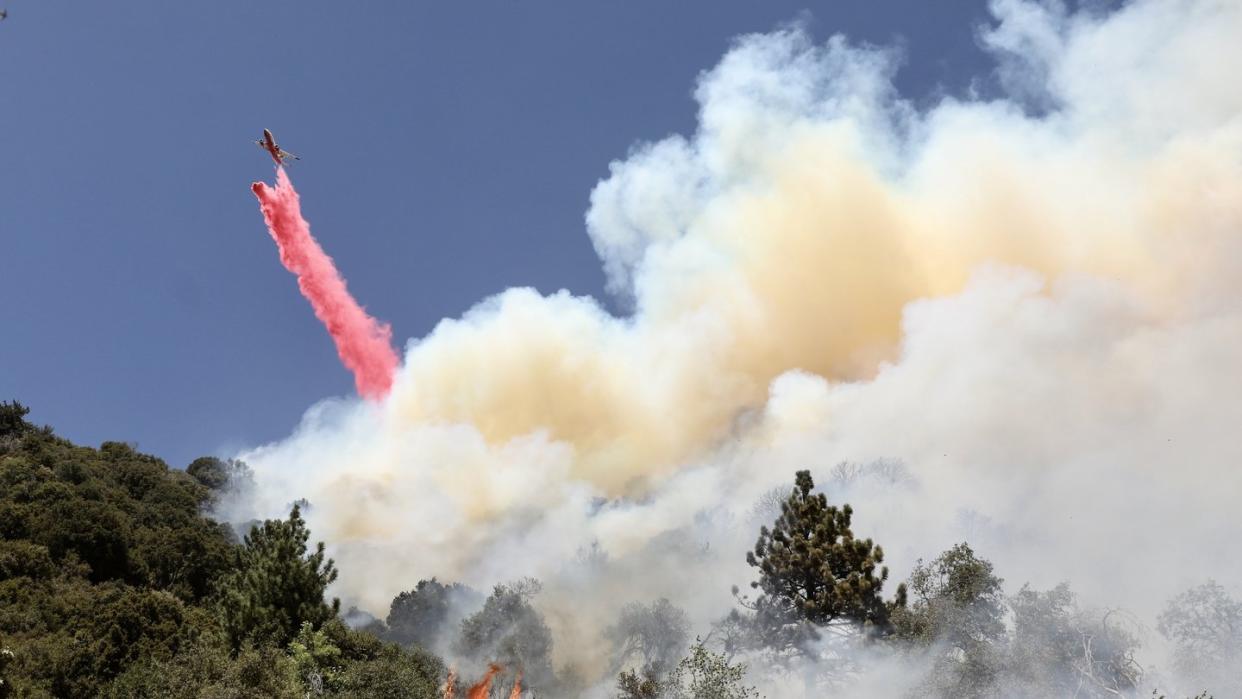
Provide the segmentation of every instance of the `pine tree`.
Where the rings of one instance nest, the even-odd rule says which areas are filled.
[[[757,624],[767,646],[799,646],[815,635],[814,626],[847,625],[876,634],[888,633],[890,610],[905,603],[905,586],[899,586],[895,601],[886,603],[881,597],[881,589],[888,576],[888,569],[882,566],[883,550],[870,539],[856,539],[851,528],[852,508],[847,504],[840,508],[829,505],[825,495],[812,493],[814,484],[809,471],[798,471],[796,475],[796,487],[781,506],[781,513],[770,530],[763,526],[755,549],[747,555],[747,562],[760,570],[760,578],[751,585],[763,592],[754,605]]]
[[[267,520],[245,537],[244,545],[239,550],[235,569],[222,582],[220,592],[220,608],[229,641],[235,652],[247,638],[268,642],[284,647],[296,636],[304,623],[310,623],[315,630],[339,612],[339,600],[334,598],[330,606],[324,602],[325,588],[337,578],[337,572],[331,559],[325,560],[324,543],[318,543],[314,553],[307,555],[309,532],[296,504],[287,521]]]

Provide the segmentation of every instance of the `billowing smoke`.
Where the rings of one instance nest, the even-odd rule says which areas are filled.
[[[310,302],[315,314],[327,328],[335,343],[341,360],[354,375],[358,393],[366,398],[381,399],[389,390],[399,361],[392,347],[390,327],[369,316],[348,292],[345,282],[310,232],[309,225],[301,215],[299,198],[283,167],[278,167],[276,187],[257,182],[252,185],[270,233],[277,244],[283,265],[297,276],[300,290]]]
[[[1093,605],[1127,608],[1149,625],[1164,599],[1207,578],[1242,584],[1242,559],[1227,554],[1242,534],[1235,498],[1242,489],[1242,354],[1242,98],[1235,67],[1242,64],[1242,5],[1228,0],[1139,0],[1106,15],[1066,12],[1058,3],[996,0],[993,23],[979,35],[998,65],[972,92],[919,110],[892,87],[901,55],[835,38],[818,46],[798,27],[742,37],[697,83],[698,131],[635,147],[593,191],[585,222],[614,292],[632,301],[632,316],[612,317],[592,299],[509,288],[409,344],[389,397],[380,404],[331,399],[312,408],[291,438],[244,453],[260,484],[253,512],[274,517],[295,497],[307,497],[313,535],[327,541],[343,572],[335,593],[382,616],[392,595],[434,575],[482,588],[529,574],[546,581],[538,603],[556,636],[558,659],[604,675],[602,632],[625,602],[670,598],[702,629],[732,605],[730,586],[754,579],[743,554],[772,512],[755,503],[808,467],[833,500],[855,506],[855,531],[883,543],[896,579],[957,541],[968,540],[1015,589],[1028,581],[1044,590],[1066,579]],[[832,477],[836,463],[904,463],[903,477]]]

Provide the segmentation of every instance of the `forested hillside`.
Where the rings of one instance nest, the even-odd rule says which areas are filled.
[[[1160,696],[1161,681],[1233,693],[1242,652],[1242,603],[1211,581],[1170,600],[1156,627],[1174,648],[1172,669],[1157,672],[1137,660],[1143,639],[1123,611],[1082,607],[1067,583],[1044,591],[1025,586],[1009,597],[994,569],[964,542],[917,566],[903,584],[892,585],[880,544],[854,534],[851,506],[831,504],[806,471],[797,472],[793,489],[772,493],[760,505],[771,518],[747,558],[756,575],[750,595],[735,589],[737,604],[708,629],[692,628],[687,613],[666,599],[632,601],[613,623],[585,630],[599,639],[606,662],[594,670],[555,664],[554,637],[535,602],[543,587],[531,578],[497,585],[488,596],[459,583],[419,580],[393,600],[384,620],[353,610],[342,615],[338,601],[324,596],[339,573],[322,543],[313,543],[297,502],[284,520],[223,524],[204,515],[216,500],[247,484],[251,472],[240,462],[201,457],[182,472],[119,441],[83,448],[27,422],[24,405],[0,402],[0,699],[15,697],[393,697],[619,697],[623,699],[740,699],[796,685],[801,693],[846,686],[878,668],[901,679],[904,695],[928,697]],[[858,478],[867,467],[838,468],[838,479]],[[878,471],[900,474],[900,464],[885,463]]]
[[[286,521],[264,523],[239,542],[231,528],[203,516],[204,507],[239,474],[240,465],[202,458],[184,472],[118,442],[106,442],[97,449],[78,446],[24,420],[26,409],[18,403],[0,403],[0,654],[0,697],[303,697],[313,686],[339,697],[433,697],[445,669],[435,657],[418,650],[407,651],[367,633],[349,630],[322,596],[334,574],[332,564],[308,542],[308,534],[296,509]]]

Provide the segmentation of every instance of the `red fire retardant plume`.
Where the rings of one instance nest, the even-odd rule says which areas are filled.
[[[371,399],[382,399],[389,392],[399,360],[391,344],[391,327],[369,316],[348,292],[345,281],[310,232],[309,225],[301,215],[298,195],[283,168],[278,168],[276,187],[271,187],[259,181],[252,185],[270,233],[277,244],[283,265],[297,276],[300,290],[310,302],[317,317],[323,322],[335,343],[341,360],[354,375],[358,394]]]

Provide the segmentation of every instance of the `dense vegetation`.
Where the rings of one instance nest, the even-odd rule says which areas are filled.
[[[77,446],[25,421],[27,409],[17,403],[0,403],[0,699],[15,697],[440,697],[458,680],[435,651],[478,674],[496,664],[492,696],[506,696],[520,674],[525,696],[577,697],[594,681],[553,663],[553,636],[534,603],[542,587],[532,579],[496,586],[488,596],[460,584],[424,579],[396,597],[383,621],[352,611],[343,620],[337,601],[324,598],[338,571],[320,543],[313,544],[296,502],[286,519],[229,526],[204,516],[214,501],[248,482],[245,464],[203,457],[181,472],[122,443],[106,442],[96,449]],[[737,593],[738,605],[693,642],[689,616],[667,599],[630,603],[599,635],[610,647],[611,694],[622,699],[718,699],[759,697],[758,675],[775,669],[800,679],[806,688],[826,688],[859,675],[864,658],[881,658],[917,677],[912,695],[934,697],[1146,696],[1154,680],[1134,659],[1140,640],[1118,611],[1082,609],[1068,585],[1006,596],[992,566],[964,542],[923,563],[885,599],[886,571],[882,547],[853,533],[851,507],[830,505],[806,471],[797,473],[793,488],[768,497],[774,514],[747,559],[755,571],[754,598]],[[1177,651],[1167,677],[1193,678],[1224,697],[1242,691],[1236,668],[1242,663],[1242,603],[1210,581],[1171,600],[1157,627]]]
[[[347,628],[323,594],[336,572],[320,546],[308,552],[308,532],[295,506],[287,520],[261,523],[239,541],[230,528],[202,516],[205,506],[245,473],[243,465],[207,458],[181,472],[122,443],[108,442],[95,449],[77,446],[25,421],[26,409],[18,403],[0,403],[0,697],[303,697],[307,695],[373,697],[434,697],[445,669],[436,657]]]

